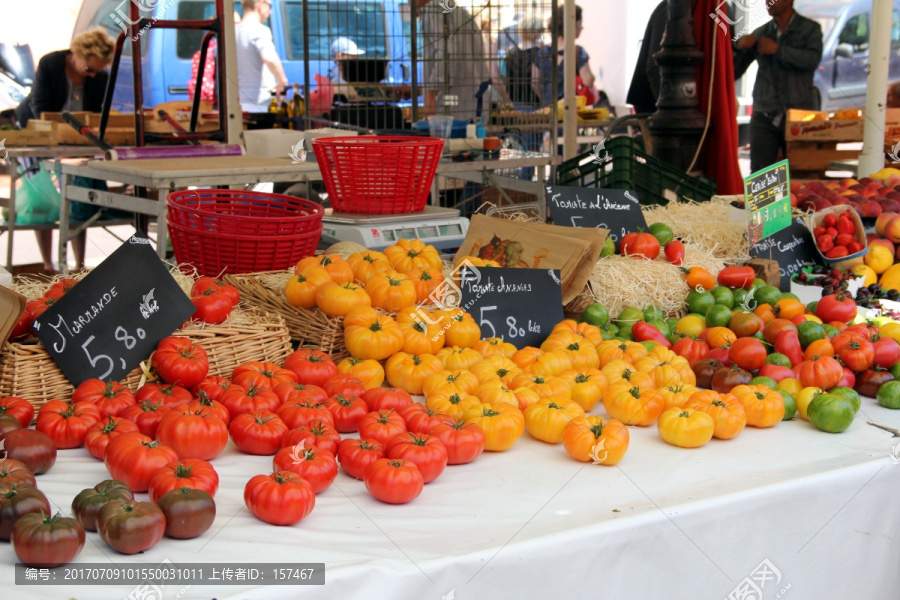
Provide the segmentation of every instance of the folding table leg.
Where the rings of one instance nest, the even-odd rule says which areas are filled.
[[[12,272],[13,266],[13,236],[16,219],[16,185],[18,177],[17,162],[15,159],[7,158],[6,162],[7,168],[7,173],[10,178],[10,185],[7,230],[8,237],[7,242],[7,260],[6,267],[7,271]]]
[[[63,173],[59,173],[60,185],[60,211],[59,224],[58,247],[58,263],[59,272],[64,275],[68,274],[67,252],[69,236],[69,206],[70,202],[68,197],[69,175]]]

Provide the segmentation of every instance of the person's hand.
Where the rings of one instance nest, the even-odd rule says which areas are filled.
[[[738,39],[737,44],[737,48],[740,50],[748,49],[753,47],[757,45],[757,37],[748,34],[743,36]]]
[[[774,55],[777,51],[778,47],[778,43],[774,39],[765,37],[760,39],[757,44],[757,52],[761,55]]]

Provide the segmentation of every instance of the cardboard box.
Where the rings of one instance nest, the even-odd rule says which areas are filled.
[[[845,205],[838,205],[829,207],[813,213],[809,216],[808,225],[809,230],[815,240],[815,235],[812,233],[815,227],[821,224],[825,216],[829,214],[838,214],[848,211],[855,224],[855,239],[864,246],[863,250],[851,255],[837,259],[832,259],[826,258],[816,247],[816,250],[824,263],[840,270],[846,270],[864,262],[864,258],[867,253],[868,247],[865,229],[859,214],[854,210]]]
[[[785,141],[836,141],[857,142],[863,140],[863,118],[846,120],[828,119],[829,113],[822,111],[812,111],[796,109],[789,109],[785,126]],[[815,120],[804,120],[813,116]]]
[[[757,278],[764,280],[767,284],[775,287],[779,287],[781,277],[780,272],[780,268],[776,260],[758,258],[754,258],[747,261],[745,265],[753,268]]]
[[[846,150],[837,148],[839,142],[833,141],[818,142],[791,141],[787,143],[787,157],[792,171],[824,171],[829,170],[831,162],[857,160],[859,156],[860,150]]]
[[[5,343],[20,317],[24,311],[26,306],[27,300],[24,296],[6,287],[0,286],[0,344]]]

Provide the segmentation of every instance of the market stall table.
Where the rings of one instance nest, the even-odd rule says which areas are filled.
[[[15,226],[16,206],[16,183],[23,176],[18,173],[18,158],[32,158],[38,160],[58,158],[89,157],[96,156],[99,152],[96,147],[84,145],[58,145],[56,146],[44,146],[12,147],[6,148],[6,159],[2,161],[2,170],[10,179],[10,188],[8,201],[9,215],[4,224],[0,225],[0,231],[8,230],[7,247],[7,259],[6,268],[11,271],[13,263],[13,235],[15,229],[29,229],[29,226]]]
[[[83,202],[132,212],[157,218],[157,253],[164,259],[167,239],[165,196],[170,192],[191,187],[238,186],[252,185],[264,182],[278,182],[317,181],[322,179],[316,162],[295,162],[289,158],[258,157],[245,155],[183,159],[147,159],[124,161],[65,161],[61,163],[62,183],[60,228],[68,227],[68,206],[70,202]],[[544,167],[558,163],[558,158],[545,156],[530,156],[504,159],[455,162],[449,158],[441,160],[436,173],[483,183],[486,178],[495,186],[518,190],[523,189],[542,198],[543,188],[542,183],[521,181],[514,178],[494,175],[494,171],[527,167]],[[154,191],[161,201],[118,193],[99,191],[71,184],[70,179],[76,176],[113,181]],[[59,265],[66,265],[67,242],[61,237],[59,247]],[[55,168],[55,161],[48,161],[47,168]]]
[[[869,418],[900,427],[900,415],[866,398],[852,426],[842,434],[827,434],[798,419],[763,430],[748,428],[732,441],[714,441],[696,451],[669,446],[660,439],[655,427],[631,429],[631,447],[617,467],[578,463],[561,449],[524,436],[506,453],[486,453],[470,465],[450,467],[409,505],[385,505],[368,495],[364,484],[340,472],[334,484],[318,496],[313,512],[294,527],[273,527],[254,518],[243,505],[243,487],[251,476],[271,471],[271,457],[241,455],[231,443],[213,462],[220,475],[216,519],[211,529],[195,540],[165,539],[142,555],[119,556],[92,532],[77,562],[68,566],[175,566],[183,564],[274,563],[286,567],[300,563],[325,563],[325,586],[225,585],[166,585],[163,598],[339,598],[343,599],[512,598],[748,598],[737,591],[762,586],[763,598],[837,598],[896,599],[900,583],[899,509],[895,500],[900,491],[900,444],[887,433],[865,424]],[[70,502],[79,491],[109,477],[104,465],[82,449],[61,451],[55,467],[37,480],[55,510],[70,514]],[[131,598],[136,585],[34,585],[15,585],[11,598]],[[8,543],[0,545],[0,578],[13,590],[15,554]]]

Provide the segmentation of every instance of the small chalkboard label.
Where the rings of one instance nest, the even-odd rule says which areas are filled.
[[[549,335],[553,327],[563,319],[563,310],[560,274],[559,269],[485,268],[479,269],[464,267],[461,271],[461,305],[480,325],[483,338],[498,337],[520,348],[527,346],[539,346]]]
[[[173,332],[195,312],[195,308],[143,235],[137,234],[130,238],[36,320],[33,326],[40,340],[67,378],[76,386],[87,379],[119,380],[128,374],[152,353],[159,341]]]
[[[797,217],[792,220],[790,225],[755,244],[751,245],[751,255],[756,258],[775,260],[779,264],[781,274],[780,287],[782,291],[790,291],[790,279],[793,274],[798,273],[806,266],[818,264],[820,260],[813,240],[809,230],[801,217]]]
[[[648,229],[639,200],[633,191],[610,189],[585,188],[565,186],[548,186],[546,190],[550,211],[554,224],[562,226],[604,228],[610,231],[609,237],[617,243],[628,233]]]

